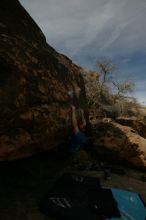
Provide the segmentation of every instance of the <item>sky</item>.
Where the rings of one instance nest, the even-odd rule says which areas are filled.
[[[140,103],[146,105],[146,22],[146,0],[70,0],[19,0],[20,2],[39,26],[43,32],[49,45],[50,45],[59,52],[64,54],[74,61],[73,62],[85,68],[92,70],[97,70],[96,61],[102,57],[109,57],[118,68],[117,73],[118,78],[120,81],[131,80],[135,82],[135,91],[133,95],[137,98]]]

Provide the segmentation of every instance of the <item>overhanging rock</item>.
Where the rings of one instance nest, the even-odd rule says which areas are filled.
[[[29,156],[37,152],[48,150],[54,147],[59,143],[64,140],[68,132],[70,125],[70,105],[74,104],[79,107],[83,107],[85,104],[85,93],[84,82],[80,72],[81,68],[71,62],[72,61],[65,56],[58,53],[46,43],[45,37],[40,29],[17,0],[10,1],[6,0],[1,0],[0,5],[0,89],[0,160],[5,160],[19,158]]]

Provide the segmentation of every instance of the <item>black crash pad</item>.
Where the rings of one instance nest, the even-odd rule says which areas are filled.
[[[45,197],[40,206],[42,212],[51,217],[55,219],[64,220],[82,220],[80,219],[89,220],[99,220],[114,217],[119,217],[120,215],[116,202],[114,198],[110,189],[101,188],[99,179],[95,177],[91,177],[78,175],[68,173],[63,175],[62,175],[54,185],[50,191]]]

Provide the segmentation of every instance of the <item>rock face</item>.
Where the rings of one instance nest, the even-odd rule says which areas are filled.
[[[134,165],[135,167],[142,168],[146,168],[146,139],[142,137],[134,130],[130,127],[121,125],[115,122],[108,119],[109,120],[104,120],[99,123],[98,124],[95,134],[95,143],[96,149],[99,154],[103,154],[104,158],[106,155],[111,161],[113,160],[118,161],[116,160],[124,161],[127,163]]]
[[[38,152],[52,148],[62,141],[63,141],[67,134],[70,127],[70,104],[74,104],[79,107],[83,107],[85,104],[85,94],[84,81],[80,73],[81,69],[65,56],[58,53],[46,43],[46,39],[40,29],[17,0],[10,1],[6,0],[1,0],[0,5],[0,87],[0,160],[5,160],[19,158],[29,156],[36,152]]]
[[[123,125],[131,127],[138,132],[139,135],[145,138],[146,138],[146,122],[143,120],[134,119],[130,118],[117,118],[116,121],[117,122]]]

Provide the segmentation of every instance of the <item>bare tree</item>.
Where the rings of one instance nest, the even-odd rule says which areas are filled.
[[[99,93],[100,98],[97,99],[101,100],[103,105],[105,105],[105,103],[103,103],[103,100],[105,100],[105,97],[108,98],[112,109],[118,114],[124,112],[125,112],[129,102],[128,100],[129,98],[129,94],[133,92],[135,85],[133,81],[129,81],[117,82],[116,79],[117,70],[118,68],[114,64],[110,58],[103,57],[99,59],[98,59],[97,63],[98,71],[100,75],[100,83],[99,81],[100,89],[100,95]]]
[[[122,97],[126,94],[128,93],[132,93],[134,89],[135,85],[135,83],[131,81],[116,82],[114,81],[112,82],[114,86],[117,91],[117,96],[119,97],[123,96]]]
[[[101,78],[102,85],[106,83],[110,80],[111,80],[117,68],[113,63],[111,59],[109,58],[103,57],[97,60],[97,67],[99,70],[99,71]]]
[[[134,108],[136,111],[136,103],[135,99],[129,94],[133,92],[135,85],[133,81],[127,81],[117,82],[116,79],[117,68],[113,63],[111,59],[107,58],[102,58],[97,61],[98,71],[98,72],[86,70],[85,68],[82,72],[84,78],[86,91],[87,99],[87,103],[89,108],[93,108],[101,112],[108,117],[115,117],[123,115],[130,115]]]

